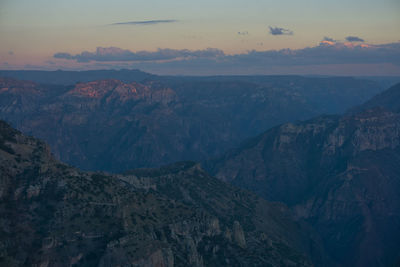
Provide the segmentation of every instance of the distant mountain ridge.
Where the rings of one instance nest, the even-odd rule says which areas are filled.
[[[139,82],[143,81],[147,79],[156,77],[156,75],[151,74],[137,70],[132,70],[124,69],[122,70],[99,70],[77,71],[67,71],[63,70],[51,71],[19,70],[0,70],[0,77],[6,77],[13,78],[21,80],[27,80],[32,81],[38,83],[56,85],[73,85],[79,82],[88,82],[97,80],[102,79],[118,79],[125,82]]]
[[[209,161],[206,165],[216,177],[254,192],[268,200],[280,201],[289,205],[297,215],[310,223],[321,235],[329,254],[341,266],[391,266],[400,262],[400,247],[398,243],[400,239],[400,167],[400,115],[398,107],[400,102],[400,85],[397,84],[343,116],[321,116],[307,121],[284,124],[267,131],[255,138],[249,140],[242,146],[215,160]]]
[[[67,163],[88,170],[104,170],[117,172],[138,167],[152,167],[183,160],[203,160],[217,155],[237,145],[244,139],[255,135],[271,127],[285,122],[310,118],[322,113],[339,113],[379,92],[380,88],[376,83],[348,78],[308,78],[292,76],[242,77],[240,81],[215,77],[211,78],[191,78],[169,77],[161,79],[147,79],[142,82],[127,82],[111,79],[82,82],[70,86],[33,84],[6,78],[0,78],[0,116],[25,133],[41,138],[50,144],[56,156]]]

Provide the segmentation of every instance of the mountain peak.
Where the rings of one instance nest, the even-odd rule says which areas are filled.
[[[76,84],[74,88],[67,93],[67,95],[93,99],[106,99],[106,103],[112,100],[117,99],[123,102],[130,100],[135,100],[144,99],[149,100],[152,102],[169,102],[176,98],[176,93],[170,88],[151,83],[146,84],[136,83],[138,82],[125,83],[119,80],[113,79],[107,79],[105,80],[101,80]]]
[[[73,95],[91,98],[102,98],[108,93],[112,91],[118,86],[123,85],[123,82],[120,81],[115,79],[108,79],[106,80],[101,80],[81,83],[77,83],[74,88],[70,91],[68,93],[69,95]]]

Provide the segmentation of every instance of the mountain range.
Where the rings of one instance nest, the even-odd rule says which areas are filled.
[[[161,77],[138,82],[125,82],[113,79],[82,82],[71,85],[51,85],[6,78],[0,78],[0,117],[25,133],[42,139],[48,143],[57,158],[67,163],[85,170],[103,170],[113,172],[119,172],[139,167],[155,167],[183,160],[192,160],[199,161],[219,155],[229,149],[237,146],[244,140],[258,134],[271,127],[285,122],[308,119],[321,114],[331,114],[344,112],[348,108],[360,104],[383,89],[375,82],[350,78],[307,78],[295,76],[283,76],[235,77],[228,78]]]
[[[400,84],[397,84],[358,107],[352,109],[342,116],[320,116],[307,121],[286,124],[270,129],[257,137],[249,140],[240,147],[219,158],[206,163],[210,172],[220,179],[254,192],[268,200],[286,203],[293,210],[297,217],[309,222],[321,235],[328,253],[338,265],[351,266],[390,266],[400,259],[400,212],[400,137]]]
[[[103,79],[76,81],[77,73],[62,83],[57,79],[39,83],[11,78],[0,78],[0,116],[19,130],[0,120],[0,265],[69,266],[73,265],[94,266],[396,266],[400,264],[400,110],[400,83],[383,91],[378,83],[350,78],[316,78],[292,76],[174,77],[145,76],[139,72],[136,80]],[[50,144],[51,149],[36,136]]]

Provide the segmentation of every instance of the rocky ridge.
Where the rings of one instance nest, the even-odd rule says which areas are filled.
[[[400,115],[397,111],[400,99],[393,100],[393,95],[399,95],[400,86],[397,85],[358,108],[358,112],[350,112],[342,116],[321,116],[308,121],[285,124],[274,128],[249,141],[239,148],[218,159],[208,162],[206,165],[216,177],[252,191],[268,200],[280,201],[289,205],[297,216],[309,222],[321,235],[328,253],[337,264],[347,266],[389,266],[395,264],[400,258],[398,241],[400,237],[400,199],[398,193],[400,188]],[[382,96],[392,96],[387,98],[390,104],[386,106]]]
[[[44,142],[23,135],[0,120],[0,226],[0,265],[13,266],[29,265],[44,266],[69,266],[73,265],[98,266],[276,266],[312,266],[306,254],[319,259],[318,240],[310,238],[299,223],[294,220],[284,205],[272,204],[211,177],[193,162],[183,162],[157,169],[137,169],[122,175],[83,172],[55,160]]]

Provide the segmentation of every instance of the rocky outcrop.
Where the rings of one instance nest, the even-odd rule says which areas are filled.
[[[354,116],[347,116],[340,121],[335,130],[331,132],[327,138],[327,141],[323,144],[324,148],[324,153],[329,153],[334,154],[346,146],[351,145],[353,154],[357,154],[361,152],[370,150],[375,151],[385,149],[394,149],[399,145],[400,127],[398,114],[387,111],[378,108],[365,111]]]
[[[237,221],[235,221],[233,225],[233,237],[236,244],[242,248],[246,248],[246,243],[245,236],[243,232],[243,230],[239,222]]]

